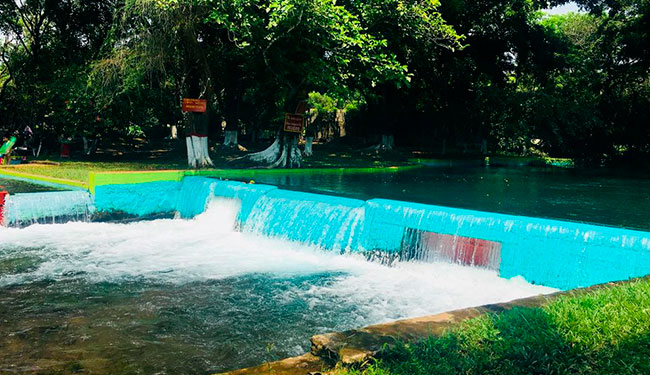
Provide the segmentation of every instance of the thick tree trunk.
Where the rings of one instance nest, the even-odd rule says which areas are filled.
[[[298,147],[298,134],[279,134],[276,138],[273,144],[263,151],[248,155],[241,159],[246,159],[255,163],[262,164],[270,168],[299,168],[302,163],[302,153]]]
[[[286,167],[291,168],[300,168],[302,164],[302,157],[303,157],[302,153],[298,147],[298,140],[299,136],[296,134],[290,134],[292,135],[287,135],[288,139],[286,143],[288,149],[289,159],[287,163]]]
[[[336,120],[338,127],[338,134],[339,138],[345,137],[347,135],[346,126],[346,111],[341,109],[338,109],[336,113]]]
[[[240,129],[241,117],[241,112],[243,89],[236,72],[231,72],[233,80],[227,83],[225,93],[225,119],[226,123],[223,146],[235,148],[238,146],[238,134]]]
[[[301,167],[303,154],[298,147],[299,133],[285,132],[282,127],[278,132],[274,143],[265,150],[260,152],[248,155],[239,159],[247,160],[267,166],[269,168],[297,168]],[[298,100],[298,105],[295,110],[289,108],[285,104],[285,112],[303,115],[306,111],[307,101],[306,100]],[[289,96],[287,103],[295,103],[297,92],[294,90]],[[307,93],[305,92],[300,95],[303,99],[307,97]]]
[[[394,136],[392,135],[388,135],[384,134],[383,136],[382,134],[382,139],[380,147],[385,150],[391,150],[393,149],[395,145],[394,140]]]
[[[204,113],[189,113],[189,120],[191,124],[191,132],[186,136],[186,140],[188,160],[189,167],[194,169],[201,168],[206,168],[214,166],[213,161],[210,159],[209,152],[207,131],[208,119],[208,115]]]
[[[97,138],[90,140],[87,137],[83,136],[82,139],[83,140],[84,154],[88,156],[94,153],[97,148],[98,143],[99,139]]]
[[[207,135],[192,134],[186,138],[187,151],[188,157],[188,164],[191,168],[195,169],[200,168],[205,168],[213,166],[213,164],[209,156],[208,139]]]
[[[305,138],[307,139],[306,140],[304,154],[306,156],[312,156],[313,154],[313,142],[314,138],[313,136],[309,136]]]
[[[483,155],[487,155],[488,153],[487,140],[485,139],[483,139],[481,145],[481,150],[480,150]]]
[[[226,130],[225,133],[224,142],[224,146],[234,148],[238,146],[238,131],[236,130]]]

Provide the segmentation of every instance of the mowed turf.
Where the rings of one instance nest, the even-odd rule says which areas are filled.
[[[362,370],[340,369],[337,374],[354,375],[485,374],[650,374],[650,278],[598,289],[585,295],[562,296],[543,308],[518,308],[499,314],[487,315],[464,323],[440,337],[432,337],[425,341],[411,345],[402,344],[381,353],[379,360]]]

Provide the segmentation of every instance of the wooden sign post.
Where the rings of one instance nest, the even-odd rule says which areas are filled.
[[[285,132],[296,133],[302,133],[304,124],[304,115],[298,114],[292,114],[288,113],[285,115],[284,130]]]
[[[205,113],[207,109],[207,100],[203,99],[196,99],[182,98],[182,108],[183,112]]]

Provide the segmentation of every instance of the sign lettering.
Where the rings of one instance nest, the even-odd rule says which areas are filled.
[[[287,132],[298,133],[302,133],[304,122],[304,116],[299,114],[291,114],[287,113],[285,116],[284,131]]]
[[[207,100],[203,99],[196,99],[182,98],[182,108],[183,112],[191,112],[202,113],[206,112],[207,108]]]

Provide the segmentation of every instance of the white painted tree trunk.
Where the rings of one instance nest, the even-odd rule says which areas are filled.
[[[301,166],[302,160],[302,153],[298,147],[297,140],[298,137],[294,135],[279,135],[276,139],[274,143],[265,150],[260,152],[251,154],[241,158],[242,159],[262,164],[270,168],[283,168],[287,167],[292,168],[297,168]]]
[[[314,137],[306,137],[306,140],[304,154],[306,156],[312,156],[313,154],[313,141]]]
[[[281,145],[280,139],[281,138],[277,137],[272,145],[266,149],[260,152],[254,153],[247,156],[248,159],[254,162],[258,162],[268,164],[274,163],[278,158],[281,152]]]
[[[289,168],[300,168],[302,163],[302,153],[298,147],[298,136],[290,136],[290,138],[286,144],[289,149],[289,154],[290,156],[288,161],[289,165],[288,164]]]
[[[231,147],[237,147],[238,145],[238,131],[230,131],[226,130],[225,133],[224,146]]]
[[[369,146],[368,150],[372,150],[377,152],[388,151],[393,149],[394,147],[394,136],[392,135],[382,135],[381,138],[381,143],[370,147]]]
[[[83,142],[84,152],[85,155],[89,155],[93,154],[97,147],[98,141],[100,141],[96,138],[90,141],[87,137],[83,136],[82,138]]]
[[[187,149],[188,157],[188,164],[192,169],[201,168],[205,168],[210,167],[214,165],[212,161],[209,156],[208,141],[208,136],[201,136],[193,135],[186,138]]]

